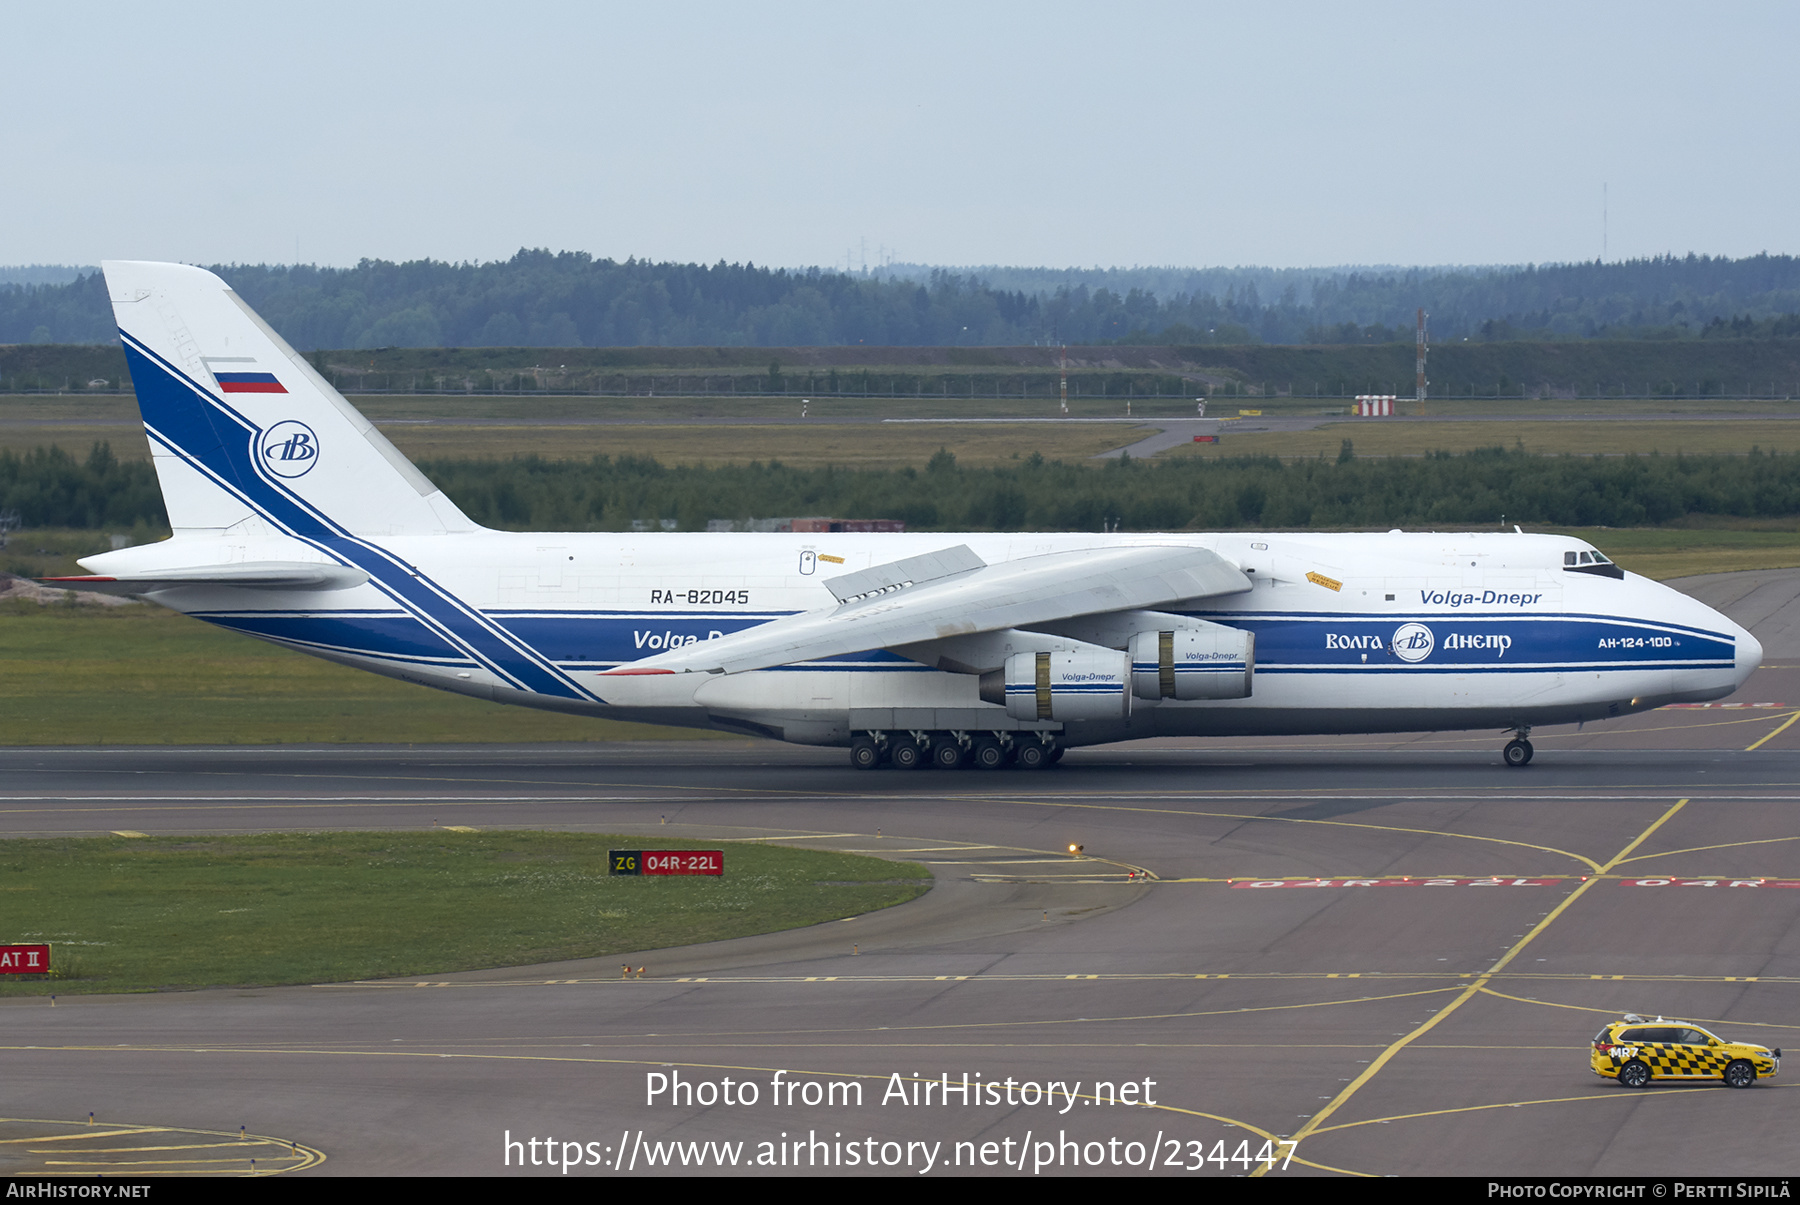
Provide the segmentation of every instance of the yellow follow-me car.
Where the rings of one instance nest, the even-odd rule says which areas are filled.
[[[1773,1077],[1779,1070],[1780,1049],[1751,1044],[1729,1042],[1690,1021],[1646,1018],[1628,1013],[1620,1020],[1609,1024],[1594,1037],[1590,1068],[1598,1075],[1615,1079],[1626,1087],[1646,1087],[1653,1081],[1721,1080],[1733,1088],[1748,1088],[1759,1078]]]

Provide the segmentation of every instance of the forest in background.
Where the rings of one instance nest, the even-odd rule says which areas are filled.
[[[942,450],[921,467],[889,469],[795,468],[774,461],[712,467],[663,465],[640,457],[465,459],[423,460],[418,466],[477,523],[496,528],[545,531],[624,531],[637,521],[672,520],[679,531],[705,531],[709,521],[821,515],[902,520],[910,530],[1003,531],[1197,530],[1424,527],[1463,529],[1507,524],[1626,527],[1665,524],[1693,516],[1765,518],[1800,515],[1800,457],[1752,450],[1748,456],[1546,456],[1499,448],[1401,458],[1359,458],[1347,439],[1337,456],[1286,462],[1272,457],[1138,461],[1122,457],[1099,468],[1030,456],[1000,467],[967,467]],[[24,526],[123,530],[167,527],[166,512],[149,462],[120,462],[102,442],[82,459],[54,446],[20,454],[0,450],[0,514],[15,512]]]
[[[1055,269],[887,267],[870,272],[620,261],[571,252],[523,249],[508,260],[479,263],[363,261],[351,268],[281,265],[216,265],[214,269],[299,350],[452,347],[990,347],[1046,345],[1374,345],[1412,342],[1415,310],[1427,309],[1434,341],[1777,339],[1800,336],[1800,258],[1767,254],[1737,259],[1689,255],[1625,261],[1481,268],[1227,269]],[[103,279],[92,272],[61,284],[42,265],[12,270],[13,283],[0,282],[0,344],[105,343],[114,335]]]

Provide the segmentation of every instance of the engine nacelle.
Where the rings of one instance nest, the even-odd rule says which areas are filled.
[[[1148,631],[1135,634],[1129,643],[1133,692],[1138,698],[1190,700],[1243,698],[1251,696],[1254,667],[1254,634],[1245,630],[1210,624],[1202,628],[1167,631]]]
[[[1064,652],[1019,653],[1008,657],[1005,668],[1005,703],[1008,715],[1019,720],[1118,720],[1130,715],[1131,704],[1129,657],[1115,650],[1095,649]]]

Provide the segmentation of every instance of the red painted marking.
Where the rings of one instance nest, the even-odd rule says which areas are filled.
[[[601,672],[596,676],[638,676],[672,674],[676,671],[664,668],[620,668],[614,670]]]
[[[274,374],[266,372],[215,372],[215,379],[224,393],[288,393]]]
[[[1565,881],[1560,878],[1424,878],[1404,877],[1397,878],[1282,880],[1232,880],[1229,885],[1233,888],[1261,889],[1265,888],[1376,887],[1422,887],[1553,886]]]
[[[89,583],[112,582],[118,580],[114,577],[89,575],[87,576],[48,577],[36,579],[45,582],[84,582]]]
[[[643,852],[641,860],[642,875],[723,875],[722,851],[675,851],[657,850]]]

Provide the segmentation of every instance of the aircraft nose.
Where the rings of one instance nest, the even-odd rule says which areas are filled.
[[[1759,666],[1763,656],[1763,647],[1754,635],[1740,626],[1733,624],[1736,635],[1736,654],[1735,673],[1740,686]]]

